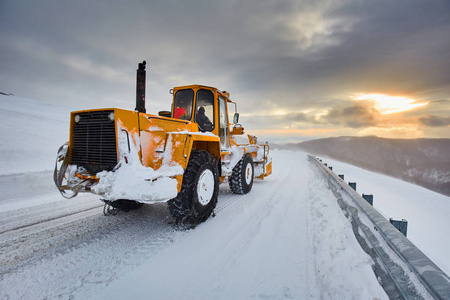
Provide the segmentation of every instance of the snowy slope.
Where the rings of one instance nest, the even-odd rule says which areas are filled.
[[[0,95],[0,175],[19,173],[34,171],[51,170],[54,166],[54,162],[58,148],[67,141],[69,132],[69,117],[70,109],[66,107],[49,104],[43,102],[12,96]]]

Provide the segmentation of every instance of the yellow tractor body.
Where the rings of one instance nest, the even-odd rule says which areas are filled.
[[[69,142],[62,146],[58,153],[54,177],[57,186],[63,196],[70,198],[81,192],[91,192],[99,195],[105,203],[118,209],[127,210],[137,207],[144,203],[168,202],[172,215],[176,221],[196,223],[206,220],[214,208],[217,201],[218,184],[228,180],[231,190],[236,193],[244,194],[250,191],[254,178],[263,179],[271,173],[272,165],[269,155],[269,145],[257,145],[256,137],[248,136],[247,142],[236,142],[234,136],[243,136],[244,130],[238,123],[238,114],[235,112],[234,122],[229,123],[228,104],[233,102],[229,98],[229,94],[216,88],[199,85],[191,85],[173,88],[173,102],[171,111],[161,112],[157,115],[147,114],[142,107],[133,111],[114,108],[77,111],[71,113]],[[138,91],[139,89],[139,72],[143,70],[140,63],[138,71]],[[137,107],[141,107],[138,98],[143,96],[137,96]]]

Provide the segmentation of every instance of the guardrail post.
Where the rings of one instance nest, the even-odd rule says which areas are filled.
[[[350,182],[348,183],[351,188],[354,188],[352,189],[356,191],[356,182]]]
[[[362,194],[362,196],[369,204],[373,206],[373,195],[371,194]]]
[[[390,217],[389,222],[397,229],[406,237],[407,237],[407,227],[408,223],[405,219],[399,220],[394,220],[391,218]]]

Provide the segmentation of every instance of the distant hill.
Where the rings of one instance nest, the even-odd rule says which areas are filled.
[[[366,137],[346,137],[328,138],[309,141],[296,144],[289,144],[285,147],[292,150],[301,150],[318,155],[323,155],[373,171],[392,176],[416,184],[445,195],[450,196],[450,139],[388,139],[371,136]]]

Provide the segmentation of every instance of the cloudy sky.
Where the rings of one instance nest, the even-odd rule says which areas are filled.
[[[32,1],[18,0],[0,0],[0,91],[38,100],[70,106],[79,109],[110,107],[135,109],[135,74],[138,62],[147,60],[147,113],[170,109],[171,97],[168,91],[174,86],[192,84],[210,85],[229,92],[238,105],[242,123],[248,132],[273,142],[291,142],[331,136],[353,135],[374,135],[391,138],[450,137],[450,0],[356,0],[352,1],[250,0],[179,0],[75,1],[53,0]]]

